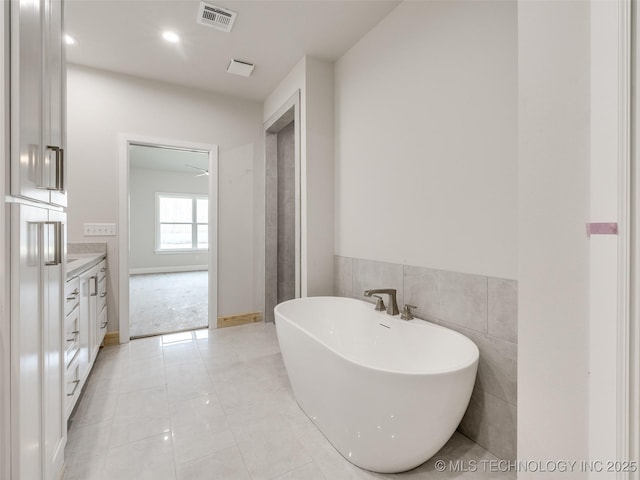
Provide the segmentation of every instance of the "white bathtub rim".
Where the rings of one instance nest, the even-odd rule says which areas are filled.
[[[282,317],[291,325],[300,331],[309,336],[331,352],[348,362],[359,367],[382,373],[388,374],[408,376],[434,376],[458,372],[476,366],[479,361],[479,350],[476,344],[466,336],[461,333],[449,328],[422,319],[416,318],[412,320],[403,320],[398,316],[387,315],[386,320],[404,323],[409,322],[419,328],[434,328],[446,330],[448,334],[451,334],[458,337],[469,344],[473,351],[474,355],[471,361],[452,367],[430,370],[426,372],[411,372],[380,368],[363,363],[346,356],[329,345],[320,339],[312,335],[298,324],[287,316],[278,311],[280,306],[295,302],[309,298],[320,298],[349,300],[367,305],[374,305],[358,299],[346,297],[324,296],[312,297],[298,298],[282,302],[274,307],[274,319],[277,327],[278,315]],[[424,322],[425,326],[419,323]]]

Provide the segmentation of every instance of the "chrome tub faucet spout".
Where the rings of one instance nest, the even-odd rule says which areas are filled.
[[[389,300],[388,305],[386,310],[388,315],[398,315],[399,311],[396,299],[396,295],[397,293],[396,289],[374,289],[370,290],[366,290],[364,293],[365,297],[370,297],[375,294],[386,294],[389,296]]]

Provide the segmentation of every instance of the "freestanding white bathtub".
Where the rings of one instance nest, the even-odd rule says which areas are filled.
[[[277,305],[274,310],[278,339],[286,368],[298,404],[324,435],[343,456],[354,464],[368,470],[384,473],[402,472],[420,465],[436,453],[449,439],[459,424],[468,405],[476,375],[479,353],[475,343],[459,333],[421,320],[405,321],[375,310],[373,305],[359,300],[335,297],[311,297],[288,301]]]

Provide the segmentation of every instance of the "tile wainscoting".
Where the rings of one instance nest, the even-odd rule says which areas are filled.
[[[415,316],[460,332],[475,342],[481,352],[476,382],[468,409],[458,429],[462,433],[492,453],[505,460],[516,460],[517,379],[517,281],[512,280],[346,257],[335,255],[334,260],[334,293],[339,296],[351,297],[371,301],[362,295],[364,290],[374,288],[396,288],[398,305],[401,310],[405,303],[416,305]]]

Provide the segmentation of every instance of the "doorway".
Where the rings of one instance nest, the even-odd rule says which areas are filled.
[[[186,150],[157,146],[129,144],[130,215],[129,224],[130,337],[135,338],[207,327],[208,241],[208,152]]]
[[[217,185],[218,162],[216,146],[161,139],[122,135],[120,139],[120,242],[119,277],[121,344],[132,338],[196,329],[216,325],[217,313]]]
[[[274,306],[284,301],[300,297],[301,287],[301,234],[300,131],[299,90],[265,123],[265,167],[266,171],[265,202],[265,322],[274,322]]]

